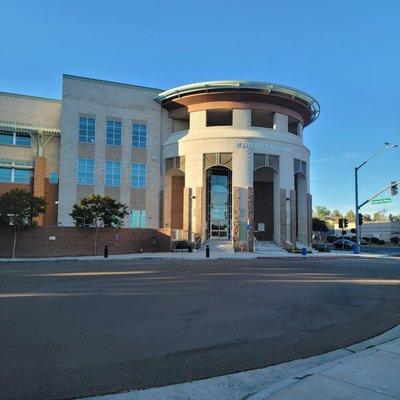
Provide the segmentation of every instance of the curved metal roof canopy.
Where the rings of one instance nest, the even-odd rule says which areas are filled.
[[[317,119],[320,112],[320,107],[318,101],[312,96],[300,90],[286,86],[268,82],[229,80],[225,80],[223,81],[213,81],[203,82],[185,85],[173,88],[160,93],[156,96],[155,100],[161,104],[171,100],[193,94],[204,92],[210,92],[222,90],[232,91],[249,90],[261,92],[268,94],[272,92],[289,96],[293,99],[299,99],[306,103],[310,109],[311,115],[311,123]]]

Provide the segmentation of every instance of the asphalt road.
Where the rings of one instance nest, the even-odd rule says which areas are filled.
[[[365,253],[385,254],[387,255],[398,254],[400,257],[400,246],[386,246],[380,245],[372,246],[364,245],[366,246],[361,246],[361,251]]]
[[[162,261],[158,260],[0,264],[0,319],[1,323],[0,399],[70,399],[140,388],[164,385],[266,366],[330,351],[382,333],[400,322],[400,260],[340,259],[291,259],[283,260]]]

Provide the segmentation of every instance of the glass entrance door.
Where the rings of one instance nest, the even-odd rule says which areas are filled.
[[[208,237],[215,239],[230,239],[231,235],[231,172],[228,168],[222,167],[212,167],[207,172],[207,188],[208,192],[207,199],[207,215]]]

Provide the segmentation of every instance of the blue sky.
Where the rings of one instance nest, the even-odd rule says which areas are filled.
[[[235,0],[169,1],[70,1],[36,1],[2,0],[0,4],[3,17],[0,26],[0,91],[61,98],[61,75],[65,73],[162,88],[205,80],[234,79],[260,80],[284,84],[304,90],[315,96],[321,104],[321,117],[305,131],[305,142],[312,152],[311,181],[314,204],[345,210],[353,207],[353,168],[388,141],[400,144],[400,27],[400,2],[396,0],[299,1],[290,0],[239,1]],[[360,198],[364,199],[394,179],[400,179],[400,150],[385,152],[363,169],[360,175]],[[400,213],[400,195],[384,208],[393,213]],[[381,206],[372,206],[364,211],[373,212],[381,210]]]

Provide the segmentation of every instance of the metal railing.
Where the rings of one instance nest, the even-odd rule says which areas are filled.
[[[261,249],[261,245],[258,239],[254,236],[254,242],[253,251],[255,252],[259,252]]]

